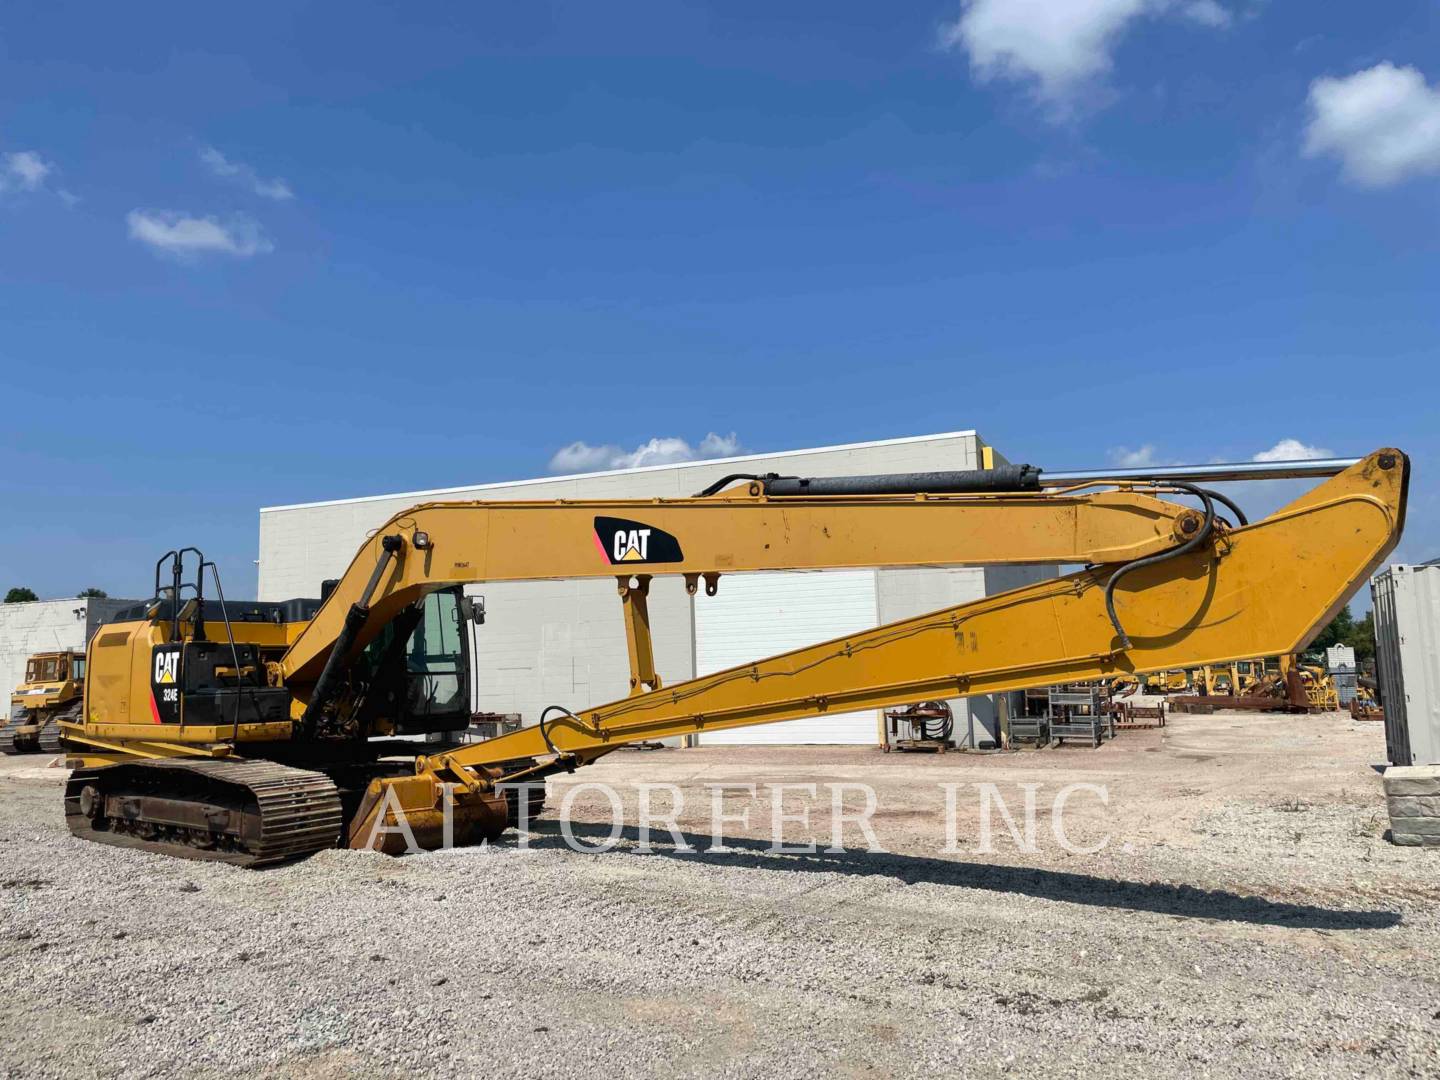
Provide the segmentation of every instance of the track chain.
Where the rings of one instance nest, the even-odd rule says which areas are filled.
[[[254,867],[300,858],[339,843],[343,813],[337,788],[326,774],[259,760],[187,760],[165,759],[74,770],[66,785],[65,806],[67,822],[73,834],[96,842],[148,850],[175,856]],[[248,835],[149,821],[139,815],[107,816],[93,806],[97,793],[102,801],[109,795],[134,796],[137,801],[149,796],[204,805],[227,805],[240,810],[259,827],[244,830]],[[94,793],[86,800],[81,798],[88,787]]]

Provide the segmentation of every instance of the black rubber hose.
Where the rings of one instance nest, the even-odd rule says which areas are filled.
[[[718,492],[732,483],[740,480],[755,481],[767,481],[778,479],[778,474],[773,473],[767,474],[732,473],[722,477],[691,497],[698,498],[707,497]]]
[[[551,712],[559,712],[579,723],[583,723],[572,712],[563,706],[557,705],[552,705],[545,708],[542,712],[538,724],[539,730],[543,740],[549,751],[556,756],[557,760],[570,771],[574,772],[573,755],[568,755],[558,750],[551,740],[546,727],[546,720]]]
[[[917,711],[931,710],[937,712],[943,711],[943,715],[938,717],[911,716],[910,721],[917,729],[921,739],[928,740],[948,741],[953,733],[953,713],[946,702],[923,702],[917,707]],[[937,725],[939,731],[932,733],[931,724]]]
[[[1212,489],[1206,489],[1209,496],[1217,502],[1222,504],[1234,514],[1237,526],[1243,527],[1249,524],[1247,517],[1236,503],[1221,493]]]
[[[947,715],[934,720],[926,719],[921,720],[922,737],[928,740],[948,741],[953,733],[953,715]],[[932,734],[930,728],[932,722],[939,726],[939,732]]]
[[[1215,521],[1214,505],[1211,492],[1192,485],[1179,482],[1171,482],[1171,486],[1190,492],[1201,499],[1205,509],[1205,521],[1195,536],[1174,548],[1154,555],[1135,560],[1118,568],[1108,581],[1105,590],[1105,603],[1108,616],[1120,640],[1120,649],[1129,649],[1132,643],[1118,617],[1114,602],[1114,591],[1120,579],[1135,570],[1154,565],[1187,554],[1196,549],[1207,540],[1212,533]]]

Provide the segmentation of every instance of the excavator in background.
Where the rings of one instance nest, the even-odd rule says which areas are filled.
[[[1194,666],[1299,651],[1394,548],[1404,523],[1409,464],[1400,450],[1381,449],[1359,460],[1050,474],[1026,465],[962,472],[819,478],[735,474],[686,499],[426,503],[397,514],[364,541],[344,575],[317,601],[227,606],[215,566],[193,547],[168,553],[156,565],[156,599],[97,632],[90,645],[83,718],[61,724],[71,766],[64,809],[73,834],[99,842],[255,867],[338,845],[397,853],[494,839],[542,800],[545,777],[585,766],[626,744],[818,715]],[[984,564],[1079,564],[1078,572],[669,685],[655,669],[647,600],[655,576],[678,576],[689,593],[715,594],[725,573]],[[405,739],[463,727],[469,704],[468,634],[478,615],[462,591],[469,582],[613,578],[629,651],[630,693],[618,701],[572,709],[557,702],[532,725],[486,741],[438,750]],[[1260,522],[1249,523],[1235,503],[1203,483],[1298,476],[1329,478]],[[1163,499],[1162,494],[1198,499],[1198,508]]]
[[[11,755],[30,753],[55,754],[61,752],[60,723],[77,723],[81,717],[86,657],[82,650],[65,650],[33,654],[27,659],[24,681],[12,691],[9,719],[0,726],[0,753]]]

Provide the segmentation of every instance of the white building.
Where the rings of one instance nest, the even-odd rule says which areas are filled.
[[[34,653],[84,649],[97,627],[121,609],[135,605],[139,601],[122,599],[77,598],[0,604],[0,674],[4,680],[0,687],[5,696],[5,705],[8,711],[10,691],[24,680],[26,659]]]
[[[266,508],[261,509],[258,599],[270,601],[318,595],[322,580],[341,576],[366,535],[400,510],[430,500],[586,499],[689,496],[732,471],[824,476],[978,468],[1006,462],[971,431],[614,471]],[[1023,585],[1055,573],[1038,567],[964,567],[725,575],[716,597],[688,596],[679,577],[655,577],[649,601],[657,671],[668,684],[783,651]],[[487,621],[478,631],[474,701],[477,711],[520,714],[533,724],[544,707],[556,703],[575,710],[621,698],[628,694],[628,663],[621,608],[612,579],[487,583],[468,590],[485,598]],[[698,736],[701,744],[770,743],[876,744],[881,734],[878,712],[824,716]],[[983,699],[955,699],[955,739],[963,745],[974,721],[977,741],[994,732],[991,703]]]

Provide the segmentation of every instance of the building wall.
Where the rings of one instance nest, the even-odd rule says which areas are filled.
[[[920,615],[945,607],[982,598],[986,595],[984,567],[961,567],[957,568],[923,568],[885,569],[877,571],[879,586],[879,616],[882,624]],[[964,746],[972,736],[970,699],[957,697],[949,699],[954,719],[953,742]],[[993,723],[982,730],[976,725],[973,736],[976,742],[993,736]],[[1021,568],[1033,578],[1037,576],[1036,568]],[[978,717],[989,716],[989,710],[977,710]]]
[[[342,574],[368,533],[415,503],[437,500],[681,497],[691,495],[730,472],[774,472],[816,476],[979,468],[982,443],[973,431],[614,472],[263,509],[260,514],[259,600],[318,595],[321,580]],[[518,712],[532,724],[546,705],[577,708],[621,698],[628,693],[628,663],[620,603],[613,580],[484,583],[466,590],[485,599],[488,621],[477,630],[475,706],[480,711]],[[880,620],[888,621],[985,595],[986,573],[976,568],[878,571],[877,594]],[[687,596],[681,579],[657,575],[652,583],[649,601],[658,672],[668,684],[696,675],[694,606],[707,598]],[[1016,574],[1032,581],[1049,572],[1039,568],[1018,568]],[[964,734],[968,715],[958,701],[957,733]]]
[[[491,583],[472,586],[466,592],[486,598],[486,623],[476,629],[476,708],[480,711],[521,714],[529,723],[537,719],[541,710],[554,703],[572,709],[619,699],[628,694],[628,657],[620,603],[614,580],[588,580]],[[694,675],[691,602],[680,578],[656,577],[651,584],[649,607],[657,671],[666,682],[682,681]]]
[[[701,676],[744,667],[759,658],[778,655],[871,629],[879,624],[876,571],[867,569],[733,574],[723,579],[715,597],[696,595],[696,663]],[[813,715],[768,725],[725,730],[706,730],[693,737],[699,745],[798,744],[876,745],[878,710],[829,709]]]
[[[0,605],[0,687],[6,696],[6,708],[10,690],[23,681],[27,657],[35,653],[84,648],[97,627],[118,610],[136,604],[136,600],[85,598],[79,599],[49,600]]]

